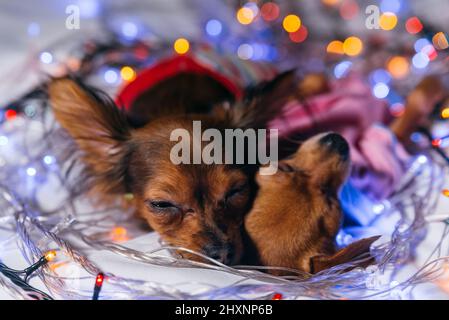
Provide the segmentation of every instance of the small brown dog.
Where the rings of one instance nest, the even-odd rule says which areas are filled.
[[[181,103],[182,96],[197,96],[198,92],[207,92],[211,79],[193,81],[192,76],[165,84],[149,100],[139,101],[146,121],[137,128],[131,126],[124,113],[106,96],[101,96],[96,92],[69,78],[58,79],[51,82],[48,89],[50,99],[57,120],[75,142],[85,166],[83,185],[104,203],[111,203],[115,199],[128,193],[134,194],[134,205],[137,211],[161,237],[169,245],[182,247],[202,253],[226,264],[233,264],[240,260],[242,249],[241,235],[244,216],[250,209],[254,187],[253,180],[257,165],[205,164],[175,164],[170,161],[170,151],[176,143],[169,138],[175,129],[182,128],[192,133],[192,122],[200,119],[202,129],[214,128],[220,130],[231,128],[262,128],[279,111],[295,85],[294,73],[284,73],[260,88],[259,93],[246,103],[234,107],[198,108],[196,99],[190,105]],[[180,251],[184,257],[195,260],[201,260],[195,255]],[[176,91],[176,82],[183,89]],[[201,87],[195,87],[193,83],[200,83]],[[144,117],[136,116],[137,120]]]
[[[269,266],[282,267],[314,273],[342,263],[350,261],[354,258],[368,252],[370,246],[378,237],[360,240],[337,252],[335,242],[336,236],[341,226],[342,214],[338,198],[338,192],[347,177],[350,168],[349,147],[344,138],[334,133],[325,133],[313,137],[303,143],[294,155],[287,159],[279,162],[278,171],[275,175],[257,175],[256,180],[259,186],[259,190],[252,209],[245,219],[245,227],[254,248],[253,257],[249,252],[245,262]],[[276,274],[282,274],[282,272],[272,272]]]

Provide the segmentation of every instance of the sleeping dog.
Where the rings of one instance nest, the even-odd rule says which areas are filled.
[[[255,187],[252,179],[258,165],[212,164],[175,164],[170,161],[170,153],[175,143],[169,139],[172,131],[181,128],[191,133],[193,120],[201,120],[202,130],[214,128],[222,131],[226,128],[264,128],[268,121],[279,112],[286,98],[296,85],[293,72],[287,72],[253,91],[252,98],[234,107],[223,104],[211,109],[195,108],[196,101],[191,105],[179,103],[175,84],[169,83],[163,91],[160,87],[157,92],[160,100],[150,98],[138,102],[144,105],[145,115],[149,115],[144,124],[137,127],[132,126],[123,112],[107,97],[70,78],[54,79],[48,86],[49,98],[54,110],[55,117],[75,142],[84,164],[85,183],[95,198],[106,204],[116,197],[131,193],[136,210],[161,237],[168,245],[186,248],[206,255],[226,264],[233,264],[239,261],[243,249],[241,235],[244,216],[251,206]],[[204,95],[211,81],[202,79],[189,79],[181,85],[189,90],[192,97]],[[179,251],[186,259],[201,260],[197,255]],[[196,90],[188,84],[202,83]]]
[[[245,227],[249,236],[245,261],[250,264],[262,264],[267,266],[282,267],[313,273],[350,261],[369,252],[370,246],[379,237],[374,237],[360,240],[337,252],[335,239],[340,229],[343,215],[338,198],[338,192],[350,170],[349,147],[345,139],[337,133],[323,133],[306,140],[292,156],[279,162],[277,174],[271,175],[257,175],[256,179],[259,189],[253,207],[245,219]],[[364,261],[365,265],[373,261],[369,255]],[[272,271],[276,274],[283,273],[278,271]]]

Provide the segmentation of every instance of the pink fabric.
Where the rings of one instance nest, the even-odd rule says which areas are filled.
[[[296,133],[308,134],[312,135],[319,132],[332,131],[342,134],[348,141],[351,147],[351,158],[353,165],[353,170],[351,176],[351,182],[365,193],[376,199],[382,199],[389,195],[405,171],[405,164],[409,156],[402,146],[398,143],[390,130],[382,125],[386,123],[389,117],[387,103],[372,96],[370,88],[354,74],[342,80],[338,80],[331,84],[330,92],[310,98],[304,103],[293,101],[287,104],[283,115],[271,122],[270,128],[277,128],[281,139]]]

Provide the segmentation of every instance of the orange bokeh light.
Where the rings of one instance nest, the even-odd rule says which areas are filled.
[[[394,78],[399,79],[404,78],[409,72],[410,65],[408,61],[405,57],[399,56],[395,56],[388,61],[387,65],[387,69]]]
[[[335,41],[330,42],[327,47],[326,50],[328,53],[339,54],[344,54],[343,46],[343,42],[338,40],[333,40]]]

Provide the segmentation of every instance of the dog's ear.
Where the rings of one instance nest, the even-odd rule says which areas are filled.
[[[297,88],[298,82],[295,75],[296,70],[292,70],[281,73],[271,81],[262,83],[255,87],[248,89],[242,102],[230,110],[233,126],[241,128],[266,128],[267,124],[276,117],[281,115],[283,108],[288,100],[293,97]]]
[[[126,177],[126,158],[129,152],[127,142],[130,137],[130,131],[124,115],[107,95],[93,90],[70,78],[62,78],[51,81],[48,85],[48,91],[50,102],[53,108],[56,119],[74,140],[82,154],[82,159],[85,165],[86,177],[92,180],[89,186],[97,190],[108,193],[126,193],[125,183]]]
[[[310,259],[310,267],[311,273],[316,273],[329,268],[342,264],[352,262],[356,262],[354,266],[348,267],[348,271],[355,267],[366,267],[375,262],[374,257],[370,253],[370,248],[373,243],[381,237],[379,236],[373,236],[375,237],[365,238],[350,244],[344,248],[338,251],[332,256],[324,255],[319,255],[315,256]]]

